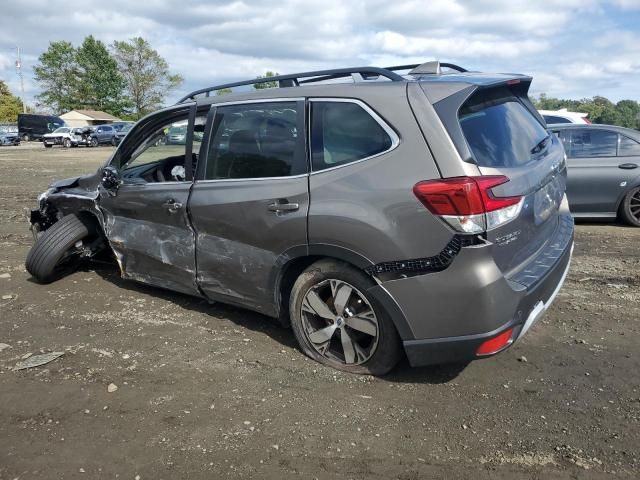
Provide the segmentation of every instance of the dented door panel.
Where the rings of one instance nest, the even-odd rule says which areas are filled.
[[[213,299],[242,305],[269,315],[275,315],[274,294],[274,272],[282,263],[286,251],[297,246],[307,247],[306,219],[309,202],[307,175],[295,177],[245,180],[241,181],[199,181],[195,183],[189,206],[194,228],[197,233],[198,284],[206,295]],[[270,205],[282,198],[299,206],[296,210],[277,212],[270,210]]]
[[[193,295],[199,294],[195,279],[195,242],[194,235],[189,223],[186,210],[191,182],[169,182],[140,185],[122,185],[115,196],[101,195],[100,206],[104,216],[105,233],[117,258],[123,277],[165,288]]]

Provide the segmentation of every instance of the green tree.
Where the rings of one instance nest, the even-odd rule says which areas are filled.
[[[124,77],[120,74],[116,60],[110,55],[104,43],[90,35],[84,39],[81,46],[77,49],[76,58],[79,71],[78,92],[80,96],[79,100],[85,107],[108,112],[117,116],[122,114],[126,105],[124,93],[126,83]]]
[[[4,81],[0,80],[0,122],[6,122],[15,123],[17,120],[17,115],[23,111],[22,101],[16,96],[12,95],[8,87]]]
[[[38,63],[34,68],[35,79],[40,85],[42,92],[38,97],[39,102],[48,106],[56,112],[63,112],[71,110],[79,106],[78,88],[80,80],[80,70],[76,58],[76,50],[69,41],[50,42],[48,50],[39,56]]]
[[[171,73],[167,62],[145,39],[138,37],[125,41],[115,41],[112,45],[112,51],[116,62],[126,82],[126,93],[129,100],[135,117],[139,118],[163,105],[167,94],[179,86],[184,81],[181,75]]]
[[[566,108],[570,111],[574,111],[588,113],[588,117],[593,123],[617,125],[631,128],[640,129],[640,104],[633,100],[622,100],[615,104],[605,97],[600,96],[596,96],[579,100],[569,100],[550,97],[543,93],[537,99],[533,99],[534,105],[541,110],[557,110],[562,108]]]
[[[216,91],[216,94],[217,96],[221,96],[229,94],[233,92],[231,88],[224,88]]]
[[[620,121],[620,125],[629,128],[640,129],[640,105],[638,102],[631,100],[622,100],[617,103],[615,108],[618,112]]]
[[[277,81],[271,81],[269,82],[263,82],[254,84],[254,88],[258,90],[263,89],[271,88],[275,88],[279,85]],[[271,71],[267,71],[264,76],[255,77],[259,79],[267,78],[277,76],[279,75],[279,73]]]

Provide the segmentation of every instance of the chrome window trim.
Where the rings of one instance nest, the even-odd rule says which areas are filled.
[[[339,103],[352,103],[358,105],[370,115],[390,137],[392,142],[390,148],[376,154],[336,166],[314,171],[313,168],[313,161],[310,162],[310,175],[314,175],[335,170],[341,168],[363,162],[380,156],[388,153],[396,149],[400,143],[400,139],[398,135],[382,118],[379,114],[363,101],[354,98],[334,97],[311,97],[307,101],[312,102]],[[308,145],[311,146],[311,113],[309,113],[308,126]],[[311,160],[313,153],[309,147],[309,153]]]
[[[207,183],[218,183],[223,182],[228,183],[232,183],[248,181],[259,181],[276,180],[297,179],[309,177],[309,173],[305,173],[303,174],[288,176],[266,177],[238,178],[212,179],[195,180],[194,184]]]

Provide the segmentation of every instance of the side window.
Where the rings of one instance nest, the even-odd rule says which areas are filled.
[[[632,139],[623,135],[620,135],[620,142],[618,148],[618,156],[640,156],[640,143],[639,143]]]
[[[221,106],[216,109],[205,179],[231,179],[279,177],[296,175],[307,172],[304,151],[304,139],[298,128],[298,108],[296,102],[265,102],[261,103]]]
[[[125,155],[120,161],[123,180],[127,183],[186,181],[186,175],[185,160],[187,149],[188,111],[168,118],[163,121],[156,121],[150,125],[141,127],[147,131],[142,134],[142,141],[138,140],[136,144],[126,149],[130,153]],[[195,171],[201,140],[196,140],[194,135],[191,160],[193,169]],[[203,132],[206,119],[205,114],[197,114],[195,121],[194,129]],[[171,133],[176,131],[184,132],[178,139]]]
[[[371,114],[358,104],[352,102],[314,101],[311,104],[311,135],[312,167],[314,171],[319,171],[369,157],[386,151],[392,148],[393,141],[390,135]]]
[[[569,157],[601,157],[616,156],[618,137],[617,133],[611,131],[595,129],[576,129],[571,131],[571,149],[567,152]]]

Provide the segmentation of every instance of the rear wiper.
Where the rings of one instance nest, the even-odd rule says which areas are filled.
[[[538,153],[544,149],[545,148],[548,141],[551,137],[551,134],[547,134],[546,136],[531,149],[531,153],[534,154]]]

